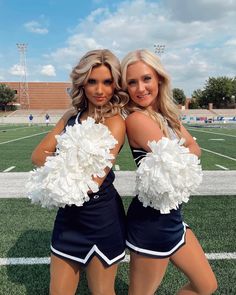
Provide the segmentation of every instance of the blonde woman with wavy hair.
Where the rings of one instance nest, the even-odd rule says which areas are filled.
[[[201,152],[197,143],[184,127],[179,120],[177,106],[173,100],[170,83],[170,79],[157,56],[148,50],[137,50],[127,54],[121,62],[122,82],[123,89],[127,91],[130,97],[130,101],[125,108],[127,113],[126,122],[127,135],[133,156],[138,168],[137,172],[139,177],[137,181],[139,193],[132,201],[127,211],[127,237],[126,242],[131,254],[129,295],[153,295],[160,285],[170,260],[190,281],[178,291],[177,295],[206,295],[211,294],[217,289],[217,283],[211,268],[199,243],[189,226],[183,222],[181,211],[181,202],[177,203],[173,197],[176,191],[170,190],[170,198],[167,190],[170,186],[166,179],[171,180],[171,174],[175,188],[182,187],[184,174],[177,174],[179,163],[175,162],[175,157],[170,151],[180,150],[177,143],[181,138],[190,154],[186,157],[195,159],[195,168]],[[165,162],[155,162],[156,157],[160,158],[160,147],[165,153]],[[161,185],[165,188],[163,193],[158,189]],[[155,150],[151,147],[155,144],[159,149]],[[172,169],[160,170],[160,166]],[[148,175],[152,175],[156,180],[150,179]],[[196,168],[197,173],[202,170]],[[160,179],[159,186],[155,186]],[[169,151],[166,143],[170,145]],[[155,170],[155,173],[147,174]],[[141,177],[145,179],[144,184]],[[165,145],[160,145],[163,141]],[[172,145],[174,141],[177,145]]]
[[[93,176],[93,180],[100,189],[95,193],[87,192],[87,200],[82,206],[70,205],[59,208],[54,225],[51,242],[50,289],[50,295],[72,295],[76,293],[82,269],[86,272],[89,289],[93,295],[115,295],[114,285],[118,262],[125,257],[125,215],[122,201],[113,184],[114,174],[110,166],[105,168],[105,177]],[[55,153],[57,142],[55,136],[64,132],[67,126],[84,123],[88,118],[94,118],[95,124],[101,123],[108,128],[116,143],[114,147],[109,150],[114,159],[110,161],[113,165],[125,139],[125,123],[121,115],[123,106],[128,102],[128,95],[121,90],[120,82],[121,77],[119,60],[108,49],[99,49],[86,53],[72,71],[71,76],[72,81],[71,96],[74,109],[67,111],[52,130],[33,151],[32,158],[33,163],[38,166],[44,165],[47,156]]]
[[[92,70],[94,68],[96,68],[102,65],[106,66],[111,72],[114,87],[114,91],[113,95],[109,101],[105,104],[99,105],[94,109],[94,117],[97,122],[103,121],[104,119],[115,115],[120,114],[124,106],[128,100],[127,94],[122,91],[120,83],[121,83],[120,64],[119,60],[109,50],[105,49],[103,50],[95,50],[91,51],[84,55],[80,61],[73,69],[71,74],[72,86],[70,93],[72,99],[72,103],[75,109],[80,110],[86,108],[88,103],[86,95],[84,89],[84,85],[87,84]]]

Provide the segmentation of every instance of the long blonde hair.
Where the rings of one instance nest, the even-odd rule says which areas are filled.
[[[179,110],[173,99],[170,82],[170,78],[160,61],[160,59],[153,53],[145,49],[141,49],[130,52],[124,57],[121,63],[122,83],[122,88],[127,92],[127,69],[129,65],[133,64],[138,61],[142,61],[155,70],[158,76],[159,80],[159,89],[157,98],[157,110],[148,110],[136,104],[130,99],[128,103],[124,108],[128,114],[138,110],[147,114],[153,119],[158,122],[161,129],[165,135],[168,135],[167,123],[179,136],[180,132]]]
[[[73,69],[70,76],[72,81],[72,87],[70,93],[72,99],[72,103],[75,108],[79,111],[87,108],[87,98],[84,91],[83,87],[87,82],[93,68],[103,65],[107,67],[111,72],[112,77],[114,81],[115,87],[114,93],[110,101],[104,106],[95,108],[94,118],[96,122],[100,122],[104,121],[104,118],[113,116],[117,114],[121,114],[123,106],[128,103],[128,95],[122,90],[121,85],[121,74],[120,63],[117,57],[110,51],[106,49],[99,49],[97,50],[93,50],[88,52],[82,57],[77,65]]]

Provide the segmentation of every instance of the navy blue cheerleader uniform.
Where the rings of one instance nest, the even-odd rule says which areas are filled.
[[[90,200],[86,202],[80,207],[74,205],[63,208],[59,208],[54,225],[51,243],[51,252],[57,256],[79,262],[82,265],[86,266],[95,254],[100,259],[105,266],[109,266],[121,260],[125,257],[125,214],[121,198],[120,197],[113,185],[114,177],[114,173],[111,169],[97,193],[93,193],[89,194]],[[80,114],[76,115],[68,121],[68,125],[74,125],[76,120],[80,123],[79,118]]]
[[[185,240],[187,225],[183,222],[181,212],[181,206],[176,210],[172,209],[169,214],[161,214],[160,211],[149,206],[145,208],[136,195],[136,197],[132,200],[127,213],[127,236],[126,245],[130,250],[142,255],[159,258],[164,258],[169,257],[181,247],[185,244]],[[139,166],[139,162],[146,154],[148,152],[140,148],[135,148],[131,147],[132,154],[137,166]]]

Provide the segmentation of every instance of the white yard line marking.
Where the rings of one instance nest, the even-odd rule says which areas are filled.
[[[224,170],[229,170],[229,169],[221,165],[217,164],[214,165]]]
[[[119,171],[120,169],[119,165],[115,165],[115,167],[114,167],[116,171]]]
[[[202,150],[207,152],[212,153],[217,155],[231,160],[236,161],[236,159],[222,154],[215,152],[212,151],[201,147]]]
[[[23,127],[12,128],[6,129],[8,128],[4,129],[1,129],[0,131],[3,132],[14,131],[20,129],[28,129],[33,126],[25,126]]]
[[[231,259],[236,259],[236,252],[229,253],[225,252],[221,253],[207,253],[206,256],[209,260],[216,260]]]
[[[218,138],[212,138],[208,140],[215,141],[225,141],[225,139],[220,139],[222,138],[216,139]]]
[[[29,258],[22,257],[18,258],[0,258],[0,266],[9,265],[25,265],[42,264],[49,264],[50,262],[50,258],[48,257],[41,257]]]
[[[198,132],[206,133],[218,135],[231,137],[236,138],[236,136],[235,135],[220,133],[207,131],[194,129],[195,128],[188,128],[186,129]]]
[[[30,258],[20,257],[18,258],[0,258],[0,266],[11,265],[30,265],[45,264],[49,264],[50,262],[50,257],[38,257]],[[229,260],[232,259],[236,259],[236,252],[223,252],[221,253],[207,253],[205,254],[208,259],[211,260],[221,260],[225,259]],[[120,261],[122,262],[127,263],[130,261],[130,255],[126,255],[124,260]]]
[[[8,172],[14,169],[16,166],[12,166],[10,167],[9,167],[2,172]]]
[[[0,143],[0,145],[1,145],[17,141],[24,139],[29,138],[43,134],[48,133],[48,131],[44,131],[46,132],[43,132],[35,134],[28,136],[23,137],[12,140],[7,141],[3,142]]]

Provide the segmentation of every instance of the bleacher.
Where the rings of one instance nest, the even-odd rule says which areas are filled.
[[[9,124],[28,123],[28,118],[31,113],[34,116],[33,123],[38,124],[45,124],[45,116],[47,112],[50,116],[50,123],[55,124],[59,120],[66,110],[67,109],[30,109],[28,110],[17,110],[13,112],[6,112],[5,114],[3,111],[0,117],[0,124]],[[222,122],[228,121],[235,117],[236,117],[236,109],[209,109],[211,110],[205,109],[185,109],[181,111],[181,117],[184,122],[199,122],[203,123],[207,120],[211,119],[215,121],[220,117],[224,117],[224,121],[223,119]]]
[[[10,124],[27,123],[29,122],[28,118],[30,114],[32,114],[34,118],[33,119],[33,123],[38,124],[44,124],[45,122],[45,117],[46,113],[48,113],[50,117],[50,122],[51,124],[55,124],[61,117],[64,113],[65,113],[66,109],[31,109],[27,110],[17,110],[13,112],[11,112],[5,116],[1,116],[0,119],[0,123],[3,124]]]
[[[210,117],[214,116],[214,112],[210,111],[212,110],[204,109],[183,109],[185,110],[181,110],[181,114],[183,115],[194,116],[200,116],[198,117],[204,116],[208,116],[206,117],[212,116]]]
[[[181,118],[183,122],[188,123],[210,123],[214,122],[223,123],[232,122],[232,123],[236,122],[236,109],[183,109],[185,110],[181,110]]]
[[[215,115],[219,116],[230,117],[235,117],[236,115],[236,109],[215,109],[211,110],[213,111]]]

